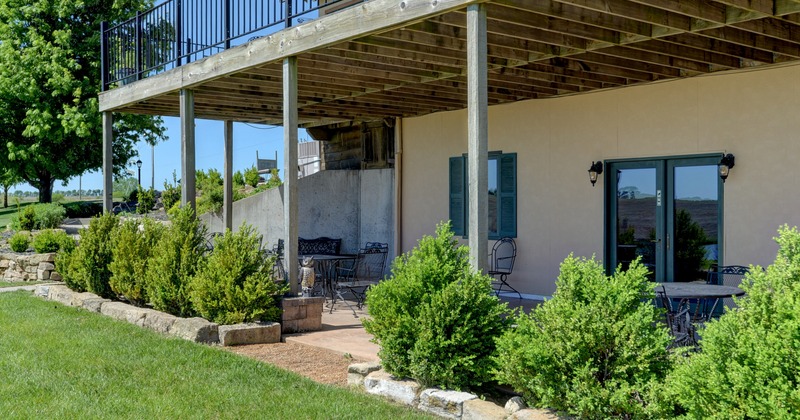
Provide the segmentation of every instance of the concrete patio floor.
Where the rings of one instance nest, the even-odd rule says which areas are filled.
[[[282,340],[288,342],[294,342],[326,349],[342,354],[349,354],[354,357],[368,361],[379,361],[378,354],[379,346],[370,341],[373,337],[365,331],[361,321],[368,316],[366,308],[360,310],[355,306],[355,302],[350,302],[355,311],[351,310],[344,303],[338,302],[331,314],[329,306],[325,306],[322,316],[322,329],[318,331],[284,335]],[[542,301],[502,297],[501,301],[508,302],[511,308],[520,308],[527,313],[533,308],[542,303]]]

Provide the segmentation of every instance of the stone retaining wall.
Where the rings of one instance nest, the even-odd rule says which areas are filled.
[[[0,255],[0,278],[5,281],[14,282],[36,281],[47,280],[62,281],[61,275],[55,271],[54,261],[56,253],[28,254],[5,253]]]
[[[476,395],[464,392],[445,390],[434,388],[424,388],[415,381],[407,379],[399,379],[382,370],[378,362],[351,364],[348,370],[348,384],[365,389],[368,393],[382,396],[393,401],[414,407],[422,411],[444,418],[465,420],[472,419],[492,420],[523,419],[551,420],[564,418],[549,410],[527,408],[519,397],[512,398],[502,407],[492,402],[483,400]]]
[[[82,293],[75,292],[63,285],[38,285],[35,291],[35,295],[70,306],[79,307],[165,334],[200,343],[230,345],[241,344],[272,343],[280,341],[280,323],[261,323],[241,324],[229,326],[221,326],[198,317],[190,318],[183,318],[151,309],[132,306],[124,303],[102,298],[94,294],[86,292]]]

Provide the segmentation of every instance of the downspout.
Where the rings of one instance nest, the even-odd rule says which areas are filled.
[[[394,190],[394,202],[395,206],[394,211],[394,249],[395,257],[402,254],[402,164],[403,138],[402,125],[403,127],[403,118],[397,118],[395,122],[395,135]]]

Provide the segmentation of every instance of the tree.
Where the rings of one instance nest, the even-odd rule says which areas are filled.
[[[102,126],[98,103],[98,95],[101,83],[100,70],[100,21],[121,22],[150,7],[152,0],[136,0],[121,2],[106,0],[64,0],[55,2],[46,0],[0,0],[0,83],[0,165],[11,170],[38,190],[40,202],[51,202],[55,180],[66,181],[75,176],[102,166]],[[113,156],[115,177],[124,175],[124,163],[137,154],[133,145],[141,139],[151,144],[163,139],[165,131],[161,118],[142,115],[115,114]]]
[[[3,207],[6,208],[8,207],[8,192],[9,188],[20,183],[22,180],[16,173],[6,168],[0,172],[0,183],[3,188]]]

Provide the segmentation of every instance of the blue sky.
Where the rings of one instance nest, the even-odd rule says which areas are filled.
[[[278,150],[278,167],[283,169],[283,127],[254,124],[234,123],[233,153],[234,171],[247,169],[255,164],[257,150],[260,158],[273,158]],[[196,124],[196,168],[206,170],[214,168],[222,172],[224,161],[223,122],[197,119]],[[181,160],[180,155],[180,132],[179,119],[174,117],[164,117],[168,140],[155,145],[155,188],[162,191],[164,180],[172,181],[173,169],[180,179]],[[147,188],[151,183],[151,147],[144,143],[137,144],[142,163],[142,185]],[[102,177],[100,171],[84,174],[82,181],[82,189],[102,189]],[[53,190],[67,190],[78,189],[79,181],[76,176],[65,187],[57,181]],[[16,189],[25,190],[36,190],[26,184],[21,184]],[[300,139],[309,138],[301,128],[299,135]],[[131,164],[130,168],[136,177],[136,166]]]

